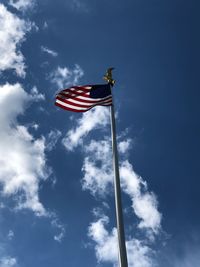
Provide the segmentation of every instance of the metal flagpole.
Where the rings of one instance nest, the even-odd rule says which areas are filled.
[[[116,136],[116,128],[115,119],[114,106],[114,102],[110,107],[111,125],[112,145],[113,158],[114,178],[115,203],[116,213],[117,228],[118,236],[119,258],[120,263],[120,267],[128,267],[127,259],[127,255],[125,241],[125,239],[123,217],[121,198],[120,178],[119,173],[118,154]],[[104,78],[104,79],[108,81],[111,87],[113,86],[115,81],[112,78],[112,69],[114,68],[109,68]],[[111,94],[112,92],[112,87],[111,89]]]

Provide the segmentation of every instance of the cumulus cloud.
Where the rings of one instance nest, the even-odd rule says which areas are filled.
[[[17,258],[10,255],[9,254],[7,251],[8,249],[8,245],[7,247],[6,243],[2,242],[2,241],[1,239],[0,248],[0,267],[13,267],[18,266],[18,262]]]
[[[87,156],[85,157],[82,169],[84,176],[82,181],[83,189],[86,190],[86,189],[91,191],[90,192],[94,195],[99,195],[104,196],[105,194],[110,192],[110,185],[112,185],[113,181],[112,160],[111,149],[111,145],[109,141],[104,140],[98,141],[92,140],[85,148],[85,152]]]
[[[106,126],[109,122],[109,109],[107,108],[96,107],[89,112],[84,113],[81,118],[76,121],[76,127],[68,131],[64,139],[63,138],[63,143],[66,149],[70,151],[74,150],[78,145],[82,144],[83,140],[83,139],[91,130]]]
[[[75,64],[75,67],[71,69],[67,67],[62,67],[58,66],[58,68],[50,74],[50,76],[51,82],[56,84],[59,89],[61,89],[70,85],[75,85],[79,82],[80,78],[84,75],[84,73],[81,67],[77,64]]]
[[[88,234],[91,239],[96,242],[95,250],[98,261],[108,261],[116,263],[117,261],[118,256],[117,237],[116,229],[114,228],[110,234],[106,229],[105,226],[107,223],[108,225],[109,219],[107,216],[103,216],[103,217],[97,220],[97,221],[90,224]]]
[[[8,11],[6,7],[2,4],[0,4],[0,40],[1,38],[0,47],[0,55],[1,53],[0,62],[0,71],[4,71],[8,69],[14,69],[18,76],[24,77],[25,75],[25,69],[24,58],[20,50],[19,49],[22,42],[24,41],[26,32],[30,30],[32,25],[28,23],[21,19],[20,19],[15,15]]]
[[[89,190],[93,196],[98,196],[105,197],[113,191],[113,176],[112,157],[111,138],[105,130],[109,128],[109,110],[101,107],[97,107],[82,115],[76,122],[76,126],[68,131],[63,141],[63,143],[68,151],[72,151],[80,144],[85,156],[82,169],[83,173],[82,186],[84,190]],[[147,243],[144,245],[142,240],[131,238],[126,242],[130,267],[148,267],[153,266],[152,259],[153,252],[150,248],[151,243],[153,242],[161,227],[161,215],[158,209],[158,203],[156,197],[153,192],[149,191],[147,184],[140,176],[135,173],[132,165],[127,158],[129,150],[132,144],[132,139],[127,137],[125,132],[120,135],[118,140],[120,157],[120,171],[121,185],[122,191],[132,200],[132,210],[138,219],[138,230],[144,232],[148,238],[145,238]],[[108,218],[102,215],[99,220],[91,224],[89,228],[89,237],[96,243],[95,250],[98,261],[103,261],[112,262],[114,266],[117,266],[117,246],[112,245],[116,243],[117,233],[114,227],[110,233],[104,228],[108,223]],[[92,130],[97,129],[105,135],[99,140],[93,140],[87,141],[86,137]]]
[[[12,267],[17,265],[17,261],[16,258],[13,258],[9,256],[8,257],[4,257],[1,259],[0,260],[0,267]]]
[[[124,140],[123,140],[118,143],[118,147],[119,153],[123,154],[127,153],[130,149],[132,144],[132,140],[129,138]]]
[[[29,8],[32,8],[34,5],[35,4],[35,0],[9,0],[9,4],[15,8],[20,11],[25,11]]]
[[[135,213],[141,220],[142,221],[138,224],[139,228],[147,228],[151,229],[154,233],[157,233],[160,228],[161,219],[161,215],[158,210],[158,204],[155,196],[154,193],[148,191],[147,184],[142,178],[135,173],[132,166],[127,159],[121,164],[120,168],[120,172],[122,184],[122,187],[123,191],[127,193],[130,197],[132,201],[132,206]]]
[[[44,46],[41,46],[41,50],[46,53],[54,57],[58,56],[58,53]]]
[[[158,210],[158,204],[155,195],[151,192],[148,191],[147,184],[142,178],[135,173],[132,166],[128,160],[123,160],[120,165],[120,170],[121,182],[122,190],[131,198],[132,202],[132,206],[133,210],[137,217],[141,220],[138,226],[140,228],[144,228],[152,230],[156,234],[160,228],[161,219],[161,215]],[[105,140],[97,141],[93,140],[84,148],[86,156],[84,160],[83,168],[82,169],[84,174],[83,181],[83,189],[88,189],[94,195],[98,194],[103,195],[110,193],[110,186],[113,182],[112,160],[111,147],[111,143],[109,139]]]
[[[39,188],[42,182],[48,178],[50,174],[50,170],[46,165],[46,159],[45,152],[52,150],[61,134],[58,130],[53,130],[45,137],[36,138],[29,132],[29,127],[36,129],[40,126],[34,122],[27,124],[30,126],[25,126],[19,123],[19,117],[24,115],[27,107],[34,101],[41,101],[45,99],[44,95],[39,93],[37,88],[34,86],[29,94],[28,94],[19,83],[13,84],[6,83],[0,86],[0,123],[1,127],[0,136],[0,151],[3,151],[0,155],[0,189],[3,203],[0,203],[0,208],[5,208],[4,200],[8,198],[12,206],[15,210],[28,209],[32,211],[38,216],[47,216],[51,220],[51,224],[56,232],[54,239],[60,243],[64,237],[65,229],[60,222],[56,214],[46,210],[40,200],[39,195]],[[35,23],[31,23],[21,19],[12,13],[2,4],[0,4],[0,37],[1,41],[0,46],[0,72],[11,69],[15,71],[17,75],[24,78],[26,73],[25,72],[26,67],[24,62],[24,58],[20,50],[21,45],[25,38],[25,34],[32,28],[38,29]],[[36,0],[9,0],[8,3],[13,7],[20,11],[24,11],[34,6]],[[0,246],[0,267],[7,267],[18,266],[16,258],[8,256],[6,253],[2,253],[2,243]],[[56,56],[56,52],[44,47],[43,48],[44,52],[51,54],[52,56]],[[14,236],[14,232],[10,230],[6,238],[11,241]],[[78,67],[73,73],[78,75]]]
[[[106,229],[107,224],[108,226],[109,221],[108,217],[104,215],[96,221],[90,224],[88,234],[91,239],[96,243],[95,248],[96,256],[99,262],[110,262],[116,267],[118,266],[118,250],[117,233],[117,229],[113,228],[110,232]],[[126,244],[127,249],[128,265],[131,267],[152,267],[153,265],[152,257],[152,253],[151,249],[140,241],[136,239],[132,238],[127,241]]]
[[[0,87],[0,108],[3,112],[0,113],[0,123],[1,127],[0,138],[0,150],[4,152],[0,154],[0,164],[1,168],[0,177],[0,182],[2,186],[2,193],[4,197],[14,197],[17,209],[27,208],[35,212],[36,215],[46,215],[46,211],[39,199],[39,185],[41,181],[47,179],[48,173],[46,166],[45,149],[45,138],[43,137],[37,139],[29,133],[28,128],[19,124],[17,120],[18,116],[23,114],[28,103],[35,100],[37,101],[41,99],[42,95],[36,93],[35,88],[33,94],[27,94],[19,83],[12,85],[8,83]]]

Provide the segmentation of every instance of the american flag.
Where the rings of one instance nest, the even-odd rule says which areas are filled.
[[[77,112],[83,112],[87,111],[95,106],[99,105],[104,106],[108,106],[112,105],[112,98],[111,89],[109,84],[103,84],[99,85],[94,85],[74,86],[63,90],[57,94],[56,99],[55,105],[60,107],[66,110]]]

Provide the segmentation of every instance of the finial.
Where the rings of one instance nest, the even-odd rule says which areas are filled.
[[[113,86],[115,82],[115,81],[112,77],[112,71],[115,69],[112,67],[110,68],[108,68],[106,73],[103,77],[103,79],[107,81],[107,82]]]

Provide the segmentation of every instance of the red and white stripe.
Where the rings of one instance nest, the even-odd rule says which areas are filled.
[[[92,87],[93,86],[76,86],[66,89],[62,91],[56,96],[56,100],[55,105],[60,107],[66,110],[77,112],[83,112],[87,111],[96,105],[109,106],[112,104],[112,95],[102,98],[91,98],[90,95],[90,91]]]

